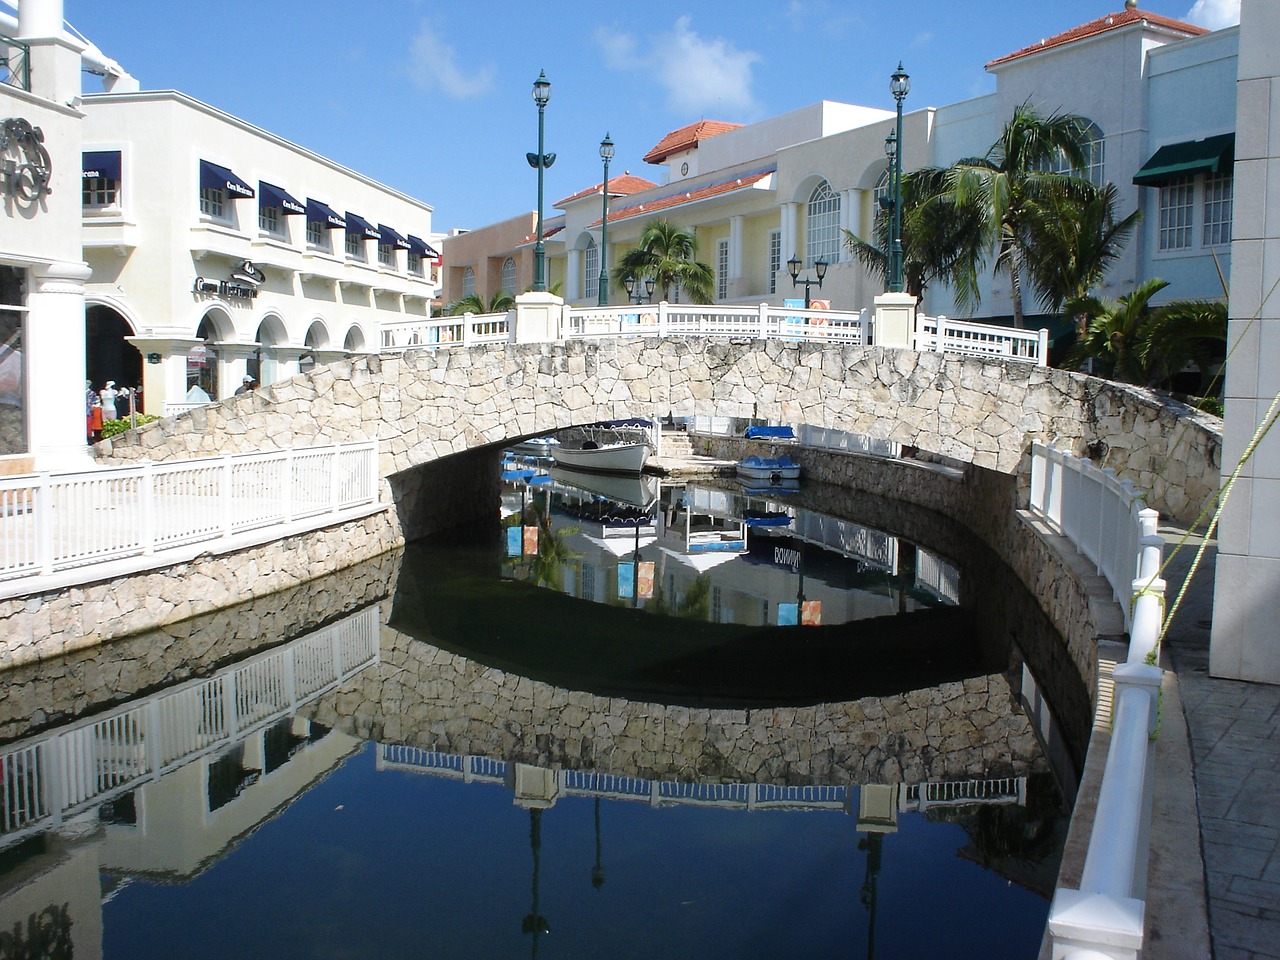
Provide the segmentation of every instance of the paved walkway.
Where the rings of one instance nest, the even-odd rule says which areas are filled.
[[[1213,960],[1280,960],[1280,685],[1242,683],[1208,676],[1208,661],[1215,549],[1209,548],[1166,638],[1164,665],[1174,671],[1188,738],[1208,905],[1208,923]],[[1192,537],[1166,570],[1171,604],[1201,540]],[[1162,937],[1152,939],[1149,958],[1185,956],[1176,933],[1177,917],[1168,916]],[[1164,527],[1167,557],[1184,532]],[[1158,822],[1153,828],[1153,867],[1158,867],[1160,832]],[[1171,723],[1178,714],[1166,710],[1162,724]]]

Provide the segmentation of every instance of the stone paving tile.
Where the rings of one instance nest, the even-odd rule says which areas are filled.
[[[1275,931],[1266,929],[1269,925],[1261,922],[1257,913],[1232,908],[1216,900],[1211,910],[1211,925],[1216,955],[1218,945],[1233,947],[1250,952],[1254,957],[1280,957],[1280,943],[1275,936]]]
[[[1235,876],[1261,879],[1270,858],[1270,850],[1241,846],[1238,841],[1234,844],[1227,845],[1205,842],[1203,848],[1207,862],[1215,864],[1230,864],[1229,873]]]

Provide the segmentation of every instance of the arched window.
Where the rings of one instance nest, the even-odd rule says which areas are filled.
[[[1044,170],[1057,173],[1072,174],[1087,179],[1096,186],[1101,186],[1104,182],[1105,138],[1099,126],[1092,121],[1086,121],[1086,137],[1083,145],[1086,161],[1085,167],[1079,170],[1073,169],[1067,162],[1065,157],[1060,154],[1052,161],[1042,166]]]
[[[593,238],[588,238],[588,244],[584,252],[583,262],[582,297],[589,301],[597,301],[599,292],[599,273],[600,267],[599,250]]]
[[[463,272],[462,293],[464,297],[474,295],[476,291],[475,284],[475,273],[473,267],[466,267]]]
[[[885,209],[885,204],[890,198],[890,170],[887,164],[885,169],[877,180],[873,190],[874,206],[872,213],[873,217],[880,210]]]
[[[513,258],[507,257],[502,264],[501,279],[501,292],[513,295],[515,294],[516,280],[516,265]]]
[[[825,179],[814,190],[808,202],[807,211],[806,252],[805,258],[806,266],[811,266],[820,259],[832,264],[838,261],[840,245],[840,198]]]

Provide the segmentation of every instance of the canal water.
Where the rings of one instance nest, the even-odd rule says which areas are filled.
[[[757,489],[707,483],[614,482],[507,463],[500,516],[271,598],[4,676],[0,705],[3,822],[0,826],[0,957],[646,957],[1035,957],[1040,945],[1088,728],[1088,697],[1034,601],[961,524],[907,507],[812,484]]]

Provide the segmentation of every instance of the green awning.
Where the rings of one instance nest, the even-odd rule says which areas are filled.
[[[1223,171],[1234,159],[1234,132],[1200,139],[1161,146],[1134,176],[1133,183],[1142,186],[1157,186],[1176,178],[1201,172],[1216,173]]]

